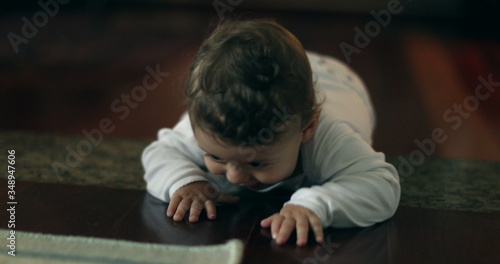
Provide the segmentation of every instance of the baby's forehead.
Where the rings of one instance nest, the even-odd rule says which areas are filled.
[[[249,136],[248,138],[241,140],[233,140],[221,137],[212,132],[193,126],[194,134],[199,146],[206,152],[215,151],[215,152],[231,150],[235,150],[239,152],[245,152],[245,150],[252,149],[263,154],[275,154],[284,148],[281,146],[283,146],[294,140],[300,131],[296,129],[288,128],[280,133],[264,135],[264,133],[259,134],[262,137],[268,137],[264,139],[259,137],[259,135],[255,136]],[[260,144],[260,142],[266,142],[269,144]]]
[[[204,121],[197,121],[190,117],[191,126],[194,131],[198,130],[212,137],[214,141],[217,141],[223,144],[240,146],[243,142],[249,145],[270,145],[279,142],[288,140],[290,136],[301,131],[301,127],[302,121],[300,116],[294,115],[294,118],[287,120],[284,122],[274,122],[277,120],[274,120],[267,125],[256,129],[251,129],[256,132],[250,133],[235,132],[238,134],[246,135],[241,138],[237,136],[233,137],[230,135],[219,135],[218,132],[210,130],[211,124],[204,123]],[[241,126],[242,129],[245,126]]]
[[[251,147],[260,149],[264,147],[270,148],[276,145],[285,144],[293,138],[300,130],[294,128],[296,127],[287,126],[286,128],[280,131],[273,131],[269,129],[261,129],[257,135],[249,136],[243,139],[232,139],[229,137],[222,137],[212,132],[204,130],[199,131],[206,135],[203,137],[197,138],[198,142],[200,140],[210,141],[215,144],[220,145],[226,147]]]

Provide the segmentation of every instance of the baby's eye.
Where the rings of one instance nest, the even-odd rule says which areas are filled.
[[[247,164],[250,165],[248,166],[255,168],[262,168],[268,165],[266,163],[256,162],[251,162]]]
[[[223,160],[216,156],[208,153],[204,153],[204,156],[206,156],[217,162],[223,162]]]

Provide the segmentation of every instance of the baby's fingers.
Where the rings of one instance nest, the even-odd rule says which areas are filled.
[[[271,231],[273,235],[273,238],[275,238],[277,244],[284,244],[289,238],[292,233],[295,229],[296,224],[296,220],[293,218],[284,218],[283,216],[279,216],[281,221],[274,221],[271,228]]]
[[[261,227],[268,228],[269,228],[276,217],[280,215],[277,214],[274,214],[266,218],[261,221]]]
[[[307,244],[308,233],[309,229],[309,223],[307,219],[308,218],[303,217],[296,220],[296,229],[297,237],[296,244],[299,246],[303,246]]]
[[[174,216],[174,215],[177,210],[177,208],[179,204],[182,200],[182,197],[178,196],[173,196],[168,206],[166,213],[167,217],[171,217]]]
[[[324,238],[323,229],[321,222],[318,217],[317,218],[314,214],[313,216],[309,216],[309,222],[312,230],[315,236],[315,239],[318,243],[323,242]]]
[[[189,220],[190,222],[194,222],[198,221],[200,215],[202,210],[203,210],[204,206],[202,201],[195,199],[197,200],[192,201],[189,214]]]
[[[207,200],[205,203],[205,207],[207,215],[208,218],[212,220],[216,218],[216,209],[215,202],[212,200]]]
[[[179,204],[173,218],[174,221],[181,221],[184,217],[184,216],[191,207],[192,201],[189,199],[183,199]]]

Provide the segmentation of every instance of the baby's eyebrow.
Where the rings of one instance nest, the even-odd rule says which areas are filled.
[[[203,151],[203,155],[206,156],[206,155],[210,155],[217,158],[218,159],[223,160],[221,161],[225,161],[218,156],[213,154],[212,154],[204,149],[200,146],[198,145],[199,148]]]
[[[277,158],[267,158],[269,159],[264,159],[249,161],[244,162],[248,164],[251,163],[258,163],[269,164],[273,163],[276,159]],[[223,161],[225,161],[218,156],[210,153],[211,152],[206,151],[205,149],[198,145],[199,148],[203,151],[203,155],[210,155],[222,160]]]
[[[266,159],[256,159],[252,161],[248,161],[246,162],[247,164],[250,163],[254,163],[271,164],[273,163],[277,160],[274,158],[270,158]]]
[[[218,159],[222,160],[224,160],[219,157],[213,154],[206,152],[204,152],[204,155],[209,155],[213,157]]]
[[[260,162],[264,163],[265,162],[269,162],[273,160],[274,159],[268,158],[264,158],[258,159],[260,158],[256,158],[250,161],[247,162]]]
[[[203,155],[209,155],[217,158],[219,159],[221,158],[216,155],[210,153],[202,149],[203,151]]]

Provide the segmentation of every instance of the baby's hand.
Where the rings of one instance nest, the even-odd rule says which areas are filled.
[[[283,207],[280,212],[273,215],[261,221],[261,227],[271,227],[271,232],[273,239],[275,239],[278,244],[283,244],[288,240],[292,232],[296,229],[297,237],[296,245],[303,246],[307,244],[307,240],[309,227],[311,227],[318,243],[323,241],[323,228],[320,220],[314,212],[304,207],[290,204]]]
[[[172,197],[166,212],[167,217],[173,217],[173,221],[179,221],[183,219],[185,214],[189,211],[189,222],[197,222],[202,210],[205,209],[209,219],[216,219],[216,209],[215,204],[216,202],[229,203],[237,203],[240,198],[233,196],[216,192],[214,188],[207,182],[200,181],[191,183],[177,190]]]

